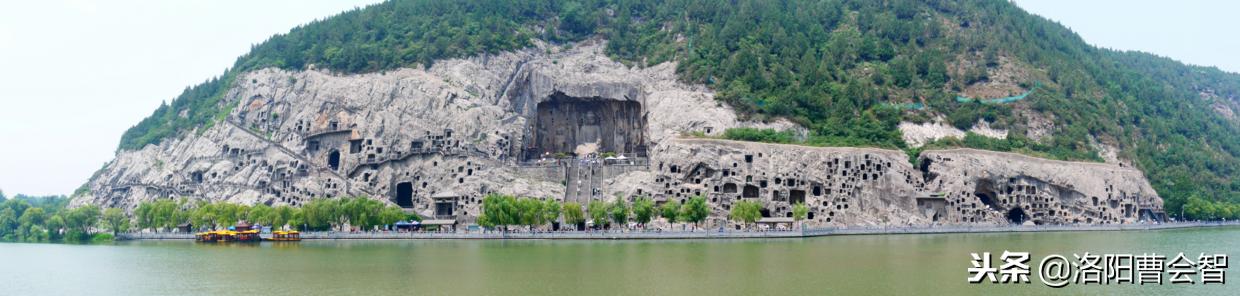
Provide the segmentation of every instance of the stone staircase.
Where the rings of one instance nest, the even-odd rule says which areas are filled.
[[[573,159],[568,161],[568,165],[565,171],[565,191],[564,202],[579,202],[577,198],[578,188],[577,179],[578,174],[579,160]]]
[[[584,162],[580,159],[570,159],[565,175],[566,186],[564,202],[576,202],[583,205],[588,204],[591,200],[601,197],[594,194],[601,188],[602,179],[598,176],[601,171],[601,163],[595,162]]]

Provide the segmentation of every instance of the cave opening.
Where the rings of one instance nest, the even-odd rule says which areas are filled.
[[[332,171],[338,170],[340,162],[340,152],[337,150],[332,150],[328,155],[327,163]]]
[[[412,193],[413,195],[413,184],[410,182],[402,182],[397,184],[396,189],[395,200],[398,206],[402,208],[412,208],[413,206]]]
[[[537,104],[532,139],[527,143],[526,159],[533,159],[558,154],[579,155],[611,153],[622,155],[644,157],[647,147],[645,135],[646,118],[642,113],[642,106],[638,101],[609,99],[598,97],[571,97],[557,91],[547,100]]]
[[[444,218],[453,217],[454,215],[455,202],[443,201],[435,201],[435,212],[436,218]]]
[[[997,196],[994,190],[993,183],[987,179],[983,179],[978,181],[976,185],[975,184],[974,194],[983,204],[996,211],[1000,211],[1001,208],[996,199]]]
[[[806,198],[806,192],[803,190],[797,190],[793,189],[795,190],[790,190],[789,194],[790,198],[789,199],[789,203],[792,204],[804,203]]]
[[[919,170],[922,172],[923,182],[928,183],[937,177],[937,174],[931,173],[929,169],[933,162],[930,158],[926,157],[921,159],[920,160]]]
[[[1008,211],[1006,216],[1008,221],[1012,224],[1019,225],[1023,224],[1024,222],[1028,220],[1028,216],[1023,209],[1018,207],[1014,207]]]
[[[744,198],[757,198],[759,194],[759,188],[756,186],[747,184],[743,187],[742,196]]]

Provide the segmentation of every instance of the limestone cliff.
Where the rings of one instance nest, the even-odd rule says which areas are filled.
[[[645,68],[630,67],[606,58],[601,41],[589,41],[564,47],[541,44],[528,50],[437,62],[430,69],[403,69],[381,73],[342,75],[317,70],[293,71],[266,69],[242,74],[224,98],[233,111],[213,126],[134,151],[123,151],[89,183],[92,193],[73,202],[132,208],[139,202],[174,196],[252,204],[299,205],[315,198],[364,194],[422,214],[471,222],[479,211],[481,197],[491,192],[579,201],[643,195],[664,202],[680,202],[691,195],[706,195],[719,224],[732,202],[745,197],[761,200],[769,217],[788,217],[792,203],[803,202],[811,206],[810,222],[819,225],[922,225],[936,223],[1129,223],[1159,215],[1162,203],[1138,170],[1113,165],[1047,161],[1018,155],[970,150],[927,151],[916,168],[903,151],[859,148],[823,148],[683,138],[688,132],[715,136],[728,128],[745,126],[800,129],[790,122],[749,122],[740,120],[730,107],[716,101],[711,89],[677,82],[672,62]],[[619,157],[572,158],[594,152]]]

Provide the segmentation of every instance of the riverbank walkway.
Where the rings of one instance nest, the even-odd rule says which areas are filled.
[[[1238,221],[1226,222],[1198,222],[1147,224],[1095,225],[994,226],[936,226],[914,227],[869,227],[863,226],[812,228],[789,230],[755,231],[725,230],[713,229],[709,230],[701,229],[694,231],[656,231],[652,230],[616,231],[565,231],[559,232],[537,231],[435,232],[301,232],[301,238],[305,240],[378,239],[577,239],[736,239],[771,238],[800,238],[839,235],[918,234],[953,233],[1044,232],[1083,231],[1133,231],[1209,227],[1240,226]],[[124,240],[191,240],[195,237],[190,233],[122,233],[117,238]]]

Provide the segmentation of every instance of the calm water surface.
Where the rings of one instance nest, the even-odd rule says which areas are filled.
[[[1240,255],[1240,227],[1149,231],[845,236],[798,239],[754,240],[590,241],[555,241],[433,240],[411,241],[305,241],[298,243],[243,245],[211,245],[182,241],[142,241],[100,245],[0,244],[0,294],[7,295],[834,295],[1013,294],[1240,295],[1240,282],[1232,282],[1240,268],[1228,268],[1228,285],[1148,285],[1070,286],[1065,289],[1047,288],[1033,275],[1031,285],[967,284],[970,251],[1000,253],[1006,250],[1032,252],[1034,264],[1047,254],[1058,253],[1071,258],[1071,253],[1192,253],[1194,259],[1199,252]]]

